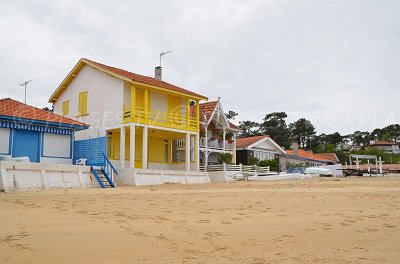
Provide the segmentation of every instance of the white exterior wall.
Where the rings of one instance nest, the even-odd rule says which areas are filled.
[[[73,165],[49,164],[22,162],[4,161],[0,161],[0,191],[23,191],[39,189],[64,188],[74,188],[99,187],[98,183],[90,175],[90,167],[77,166]]]
[[[62,102],[69,100],[69,112],[66,117],[89,124],[90,128],[86,130],[76,132],[75,135],[76,140],[105,136],[105,130],[121,126],[121,120],[123,103],[124,85],[124,81],[106,74],[91,67],[92,66],[85,65],[65,90],[54,104],[54,113],[62,115]],[[77,117],[79,98],[79,92],[88,91],[88,115]]]

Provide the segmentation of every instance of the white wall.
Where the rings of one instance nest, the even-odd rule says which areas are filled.
[[[124,81],[106,74],[91,67],[92,66],[85,65],[74,79],[60,96],[54,104],[54,113],[62,115],[62,102],[69,100],[69,113],[66,117],[70,118],[89,124],[90,128],[86,130],[75,132],[76,140],[85,139],[89,137],[97,137],[105,136],[105,130],[111,128],[119,127],[121,124],[121,120],[123,103]],[[88,115],[79,117],[76,116],[78,111],[79,93],[84,91],[88,91]]]
[[[74,188],[99,187],[98,183],[90,175],[90,167],[77,166],[73,165],[49,164],[22,162],[0,161],[0,191],[22,191],[39,189],[62,188]]]
[[[0,155],[1,153],[5,154],[9,153],[9,147],[10,133],[10,129],[8,128],[0,128]]]

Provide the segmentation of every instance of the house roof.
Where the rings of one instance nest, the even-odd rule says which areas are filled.
[[[50,103],[54,103],[63,91],[75,77],[85,64],[93,67],[99,70],[118,78],[133,82],[167,90],[195,97],[194,99],[207,100],[207,97],[174,85],[163,81],[158,80],[154,78],[134,73],[118,68],[110,66],[97,62],[85,58],[81,58],[78,62],[73,69],[63,81],[56,90],[51,96],[49,100]]]
[[[262,136],[257,136],[242,138],[238,138],[236,141],[236,146],[239,150],[239,148],[244,148],[249,146],[255,143],[260,140],[264,139],[265,138],[269,138],[269,136],[267,135],[260,135]]]
[[[371,146],[385,146],[400,145],[397,143],[395,143],[387,141],[376,141],[376,142],[370,145]]]
[[[40,121],[48,123],[55,123],[62,124],[77,128],[83,129],[89,127],[87,124],[71,119],[46,111],[42,109],[31,106],[9,98],[0,99],[0,117],[6,117],[17,118],[15,121],[31,120]]]
[[[305,150],[299,149],[297,155],[298,157],[305,158],[310,160],[321,161],[331,161],[330,159],[323,155],[312,153],[311,151],[307,151]],[[286,154],[292,156],[294,156],[294,150],[292,149],[290,150],[286,150]]]
[[[340,161],[336,155],[335,153],[318,153],[318,155],[325,158],[330,161],[337,163],[340,163]]]
[[[217,106],[219,101],[218,100],[216,101],[212,101],[201,103],[199,107],[200,107],[200,122],[207,122],[212,116],[216,107]],[[232,123],[228,120],[229,127],[232,129],[238,130],[242,130],[239,127]],[[195,116],[195,106],[191,106],[191,116]]]

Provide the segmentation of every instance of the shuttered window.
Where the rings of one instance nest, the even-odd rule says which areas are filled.
[[[65,116],[69,114],[69,101],[64,101],[62,104],[62,115]]]
[[[88,113],[87,108],[88,92],[86,91],[84,92],[79,93],[79,97],[78,112],[78,116],[87,115]]]

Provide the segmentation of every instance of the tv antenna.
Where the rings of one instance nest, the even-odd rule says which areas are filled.
[[[166,54],[173,52],[171,51],[163,52],[163,50],[160,54],[160,65],[159,65],[161,68],[162,57]]]
[[[26,105],[26,88],[28,83],[32,81],[33,80],[28,80],[30,81],[26,81],[18,85],[20,86],[24,86],[25,90],[25,98],[24,96],[25,100],[24,101]]]

